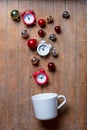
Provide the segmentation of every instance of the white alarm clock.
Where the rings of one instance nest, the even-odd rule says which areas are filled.
[[[51,48],[52,50],[52,45],[51,44],[47,44],[46,41],[41,41],[41,42],[37,47],[37,53],[41,56],[47,56],[50,52]]]

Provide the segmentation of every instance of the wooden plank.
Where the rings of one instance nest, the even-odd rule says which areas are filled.
[[[6,91],[7,93],[6,78],[6,37],[7,39],[6,32],[6,1],[2,2],[4,1],[0,1],[0,8],[4,7],[3,8],[4,10],[5,11],[1,10],[0,25],[0,37],[1,35],[0,40],[0,129],[1,129],[5,130],[7,127],[7,96]]]
[[[36,19],[36,25],[32,28],[31,29],[31,38],[34,38],[35,37],[38,43],[39,44],[41,40],[41,39],[38,35],[38,31],[40,28],[38,24],[38,20],[41,18],[42,10],[42,0],[36,1],[37,0],[33,0],[32,2],[31,0],[31,9],[33,9],[35,13]],[[40,130],[41,128],[41,124],[35,117],[34,112],[32,107],[31,110],[31,129],[34,130]],[[34,57],[38,57],[40,61],[38,66],[36,67],[31,64],[31,74],[33,74],[33,72],[35,72],[39,70],[42,66],[42,59],[41,61],[42,58],[37,54],[36,50],[34,51],[29,50],[31,51],[31,56],[30,54],[31,58]],[[37,94],[42,92],[42,87],[39,85],[37,85],[32,75],[31,85],[31,95]]]
[[[18,23],[13,21],[10,16],[10,12],[14,9],[18,9],[18,1],[7,1],[7,25],[6,23],[7,31],[7,106],[8,112],[7,119],[8,123],[7,130],[11,130],[13,129],[18,130],[19,128],[19,82],[18,84],[19,76],[19,71],[18,73],[19,69],[18,66],[19,62],[18,53]]]
[[[87,28],[86,24],[87,20],[87,1],[85,0],[80,0],[78,3],[77,8],[78,6],[78,40],[84,42],[82,41],[87,41],[87,37],[86,39],[87,33]]]
[[[59,34],[55,33],[57,37],[57,41],[54,45],[54,46],[56,49],[58,53],[58,57],[56,58],[54,58],[54,60],[56,67],[56,71],[54,77],[54,84],[53,82],[54,87],[54,91],[59,94],[62,94],[62,92],[64,88],[65,81],[63,80],[65,80],[65,76],[64,71],[65,67],[64,66],[65,62],[64,58],[65,60],[65,22],[62,17],[62,12],[63,12],[65,7],[65,3],[64,1],[60,2],[55,0],[54,3],[54,19],[55,21],[54,26],[60,26],[61,28],[61,34]],[[58,12],[57,10],[58,8]]]
[[[52,0],[50,1],[52,2],[48,1],[48,2],[45,0],[43,0],[42,3],[42,18],[46,20],[46,28],[44,30],[46,33],[46,37],[45,35],[44,40],[48,43],[46,44],[51,44],[53,47],[53,44],[57,44],[54,42],[54,43],[49,39],[49,35],[53,34],[54,26],[54,22],[50,24],[47,24],[47,18],[48,16],[52,16],[54,20],[54,8],[53,4],[54,6],[54,1]],[[52,82],[53,84],[54,82],[54,75],[53,77],[54,73],[50,72],[48,69],[48,64],[49,62],[53,62],[53,58],[50,52],[49,56],[42,58],[42,62],[41,60],[42,66],[45,70],[48,75],[49,79],[47,86],[43,88],[43,92],[53,92],[54,91],[53,86]]]
[[[65,85],[65,71],[66,73],[65,66],[65,55],[66,57],[65,50],[66,45],[65,43],[66,37],[65,37],[66,32],[65,28],[66,29],[65,21],[62,17],[62,14],[65,8],[65,1],[59,2],[61,1],[57,1],[55,0],[54,3],[54,16],[55,22],[54,26],[60,26],[61,28],[61,34],[57,34],[56,32],[57,37],[57,41],[54,45],[55,49],[56,48],[58,52],[58,58],[55,58],[54,60],[56,67],[56,71],[54,77],[54,84],[53,82],[54,88],[54,92],[60,94],[58,95],[62,94],[66,96]],[[65,120],[64,120],[66,117],[66,106],[65,106],[59,111],[57,112],[59,112],[58,116],[55,121],[54,124],[55,122],[55,130],[58,129],[64,129],[62,128],[61,127],[61,123],[65,129]]]
[[[42,11],[42,7],[41,4],[42,6],[42,1],[41,0],[39,1],[33,0],[35,1],[31,1],[31,9],[34,10],[36,19],[36,25],[35,26],[31,28],[31,38],[36,38],[37,42],[37,44],[39,44],[41,39],[38,35],[38,30],[40,29],[38,24],[38,20],[40,19]],[[42,90],[40,85],[37,85],[33,77],[33,72],[36,72],[37,71],[42,67],[41,62],[41,57],[38,55],[36,50],[32,51],[33,50],[30,50],[31,54],[30,56],[31,60],[33,57],[37,57],[39,60],[39,65],[37,66],[33,66],[31,62],[31,73],[32,77],[31,84],[32,82],[31,87],[31,93],[32,95],[36,94],[41,93]]]
[[[22,18],[21,19],[19,27],[19,84],[20,88],[19,91],[20,95],[19,99],[20,103],[19,106],[20,104],[20,120],[19,124],[20,122],[20,128],[18,129],[24,130],[31,129],[31,86],[32,88],[31,83],[31,69],[30,54],[31,53],[27,45],[27,43],[28,39],[23,39],[21,36],[21,32],[24,28],[25,29],[27,30],[29,34],[29,39],[31,36],[30,32],[31,34],[30,28],[25,25],[24,24]],[[19,5],[19,9],[21,14],[23,11],[31,9],[31,5],[30,1],[26,1],[20,0]]]
[[[78,88],[77,88],[78,106],[78,127],[79,129],[83,129],[86,130],[87,128],[87,111],[86,107],[87,107],[86,103],[87,95],[87,44],[86,31],[87,27],[86,29],[87,25],[86,27],[87,19],[86,13],[87,9],[87,1],[85,0],[84,1],[80,0],[78,3],[77,7],[78,11],[78,27],[77,25],[78,29],[78,47],[77,45],[78,49],[77,47],[78,51],[78,55],[77,68],[78,66],[77,71],[78,69],[77,73],[78,71],[77,76],[78,76],[77,81]]]
[[[66,36],[65,45],[66,43],[65,52],[65,92],[67,99],[67,104],[68,110],[67,115],[68,115],[65,120],[65,124],[71,128],[69,129],[78,129],[78,122],[77,118],[78,114],[77,109],[78,109],[77,102],[76,87],[77,89],[77,36],[78,32],[77,27],[77,2],[75,1],[71,2],[73,1],[66,1],[66,9],[70,14],[70,18],[65,20],[66,32]]]
[[[87,42],[85,41],[83,42],[79,42],[78,45],[78,81],[77,79],[78,83],[78,89],[77,87],[78,96],[78,122],[79,130],[82,129],[86,130],[87,128],[87,106],[86,102],[87,98]]]

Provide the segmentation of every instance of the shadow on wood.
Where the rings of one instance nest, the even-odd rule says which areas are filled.
[[[69,111],[69,108],[66,104],[66,107],[65,105],[63,109],[62,107],[62,109],[58,111],[58,116],[54,119],[50,120],[42,121],[41,122],[42,127],[52,130],[60,127],[60,124],[62,124],[63,117],[67,116]]]

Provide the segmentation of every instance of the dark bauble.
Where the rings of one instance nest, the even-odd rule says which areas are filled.
[[[45,36],[45,32],[41,29],[38,31],[38,35],[41,37],[44,37]]]
[[[39,19],[38,22],[39,26],[43,28],[46,26],[46,21],[43,19]]]
[[[11,16],[13,20],[18,21],[20,21],[20,14],[18,10],[12,10],[11,12]]]
[[[55,26],[55,28],[54,29],[56,33],[61,33],[61,27],[59,26]]]
[[[39,60],[37,57],[33,57],[31,60],[32,64],[36,66],[38,65],[39,61]]]
[[[21,34],[23,38],[28,38],[29,36],[28,32],[26,31],[28,30],[23,30],[22,29]]]
[[[53,22],[53,20],[52,16],[48,16],[47,19],[47,23],[49,24]]]
[[[49,37],[50,40],[52,41],[56,41],[56,35],[55,34],[51,34]]]
[[[62,17],[66,19],[70,17],[69,13],[67,12],[69,11],[64,11],[62,15]]]
[[[48,70],[52,72],[54,72],[56,69],[55,64],[53,62],[49,62],[48,65]]]

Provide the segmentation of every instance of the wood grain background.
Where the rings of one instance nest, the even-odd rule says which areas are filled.
[[[0,130],[87,130],[87,0],[0,0]],[[35,12],[37,20],[41,18],[45,18],[49,15],[53,16],[54,20],[54,24],[49,24],[44,30],[46,33],[44,40],[51,43],[57,50],[59,54],[59,58],[53,58],[51,55],[47,58],[43,58],[39,57],[36,53],[30,50],[27,45],[27,40],[21,38],[21,29],[27,29],[31,38],[36,37],[39,43],[42,39],[38,36],[37,32],[39,28],[38,24],[32,28],[27,27],[23,24],[22,20],[18,23],[14,22],[10,17],[10,13],[12,9],[17,9],[21,12],[27,9],[33,9]],[[60,110],[57,118],[53,120],[47,121],[40,121],[35,118],[34,113],[32,108],[31,97],[33,94],[42,93],[44,92],[54,92],[65,95],[67,99],[66,105]],[[42,67],[45,69],[49,77],[49,84],[45,87],[41,87],[36,84],[32,76],[33,72],[37,70]],[[60,35],[56,34],[57,38],[57,41],[53,43],[49,41],[48,36],[49,34],[54,33],[54,25],[61,25],[62,32]],[[53,61],[57,68],[55,73],[48,72],[47,65],[49,61]],[[40,63],[38,67],[34,67],[31,63],[31,58],[34,56],[38,56],[40,59]],[[65,9],[68,10],[71,16],[70,19],[66,20],[62,18],[62,14]]]

